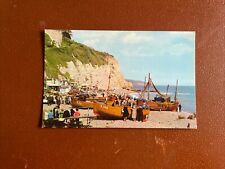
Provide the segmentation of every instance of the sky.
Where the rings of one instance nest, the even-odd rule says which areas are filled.
[[[144,77],[150,73],[153,81],[156,85],[176,85],[176,80],[179,80],[179,85],[188,85],[195,86],[195,32],[169,31],[96,31],[74,30],[72,33],[72,39],[78,42],[82,43],[99,51],[106,52],[114,56],[120,64],[120,68],[125,78],[126,79],[139,80],[144,81]]]

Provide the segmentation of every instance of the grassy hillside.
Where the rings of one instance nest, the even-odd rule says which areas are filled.
[[[64,74],[63,74],[59,71],[60,67],[67,67],[67,63],[65,62],[69,62],[72,61],[76,66],[76,61],[78,60],[82,62],[83,64],[87,64],[89,63],[93,65],[94,66],[98,66],[102,65],[107,64],[106,55],[109,55],[106,53],[100,52],[80,43],[78,43],[66,37],[63,37],[61,46],[60,47],[56,47],[54,41],[52,41],[48,34],[45,33],[45,68],[46,74],[48,78],[58,78],[58,75],[61,75],[68,79],[70,79],[70,75],[68,73]]]

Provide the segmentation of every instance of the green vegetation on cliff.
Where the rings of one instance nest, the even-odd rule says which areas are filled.
[[[92,64],[92,66],[98,66],[102,65],[107,64],[106,55],[109,55],[106,53],[101,52],[94,50],[94,49],[80,43],[78,43],[72,40],[65,36],[63,36],[61,45],[60,47],[56,47],[55,42],[50,38],[48,34],[45,33],[45,71],[48,78],[56,78],[60,75],[66,78],[66,79],[70,79],[70,75],[67,73],[64,74],[60,72],[60,67],[67,67],[67,62],[68,62],[72,61],[76,66],[76,61],[78,60],[84,64]]]

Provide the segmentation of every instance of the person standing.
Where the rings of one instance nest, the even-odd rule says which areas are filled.
[[[144,120],[143,108],[141,106],[140,111],[140,121],[143,122]]]
[[[60,97],[58,96],[57,95],[56,100],[57,106],[60,107],[61,101]]]
[[[70,117],[70,113],[69,110],[65,110],[63,114],[63,118],[65,118]]]
[[[137,114],[137,110],[135,105],[133,105],[132,112],[132,117],[133,121],[136,121]]]
[[[48,120],[48,111],[45,111],[44,114],[43,120],[44,118],[44,120]]]
[[[70,117],[70,113],[69,110],[65,110],[63,114],[63,118],[65,118],[65,122],[64,120],[65,124],[69,124],[70,120],[67,118]]]
[[[69,105],[70,103],[71,105],[72,100],[71,96],[68,96]]]
[[[65,109],[61,109],[61,111],[59,113],[59,118],[63,118],[64,110]]]
[[[139,121],[143,121],[143,110],[141,106],[140,105],[137,109],[137,113],[136,120]]]
[[[79,125],[79,121],[80,113],[78,108],[76,108],[76,110],[73,116],[77,119],[75,119],[76,125]]]
[[[54,118],[53,113],[53,111],[51,109],[48,113],[48,119],[53,119]]]
[[[57,106],[53,108],[53,114],[54,118],[58,118],[59,117],[58,108]]]
[[[123,117],[124,121],[126,121],[129,115],[128,109],[127,106],[124,106],[123,111]]]
[[[179,105],[179,112],[183,111],[182,110],[182,107],[180,103]]]
[[[139,116],[140,118],[140,109],[139,106],[136,110],[136,121],[140,121]]]
[[[70,112],[70,116],[72,116],[73,117],[75,112],[74,109],[71,109]]]

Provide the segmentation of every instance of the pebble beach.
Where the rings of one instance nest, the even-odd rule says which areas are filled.
[[[188,117],[192,116],[193,114],[194,113],[185,112],[181,112],[161,111],[150,111],[150,113],[146,121],[142,122],[141,122],[130,120],[122,121],[124,120],[105,120],[93,119],[90,124],[92,128],[165,128],[192,129],[196,129],[197,127],[197,122],[196,118],[189,119]],[[79,109],[81,116],[95,116],[92,109]],[[56,105],[47,106],[49,105],[44,104],[43,107],[43,111],[47,111],[54,108],[53,107]],[[65,105],[63,104],[59,107],[62,109],[71,109],[71,105]],[[87,120],[83,119],[83,123],[85,124]]]

